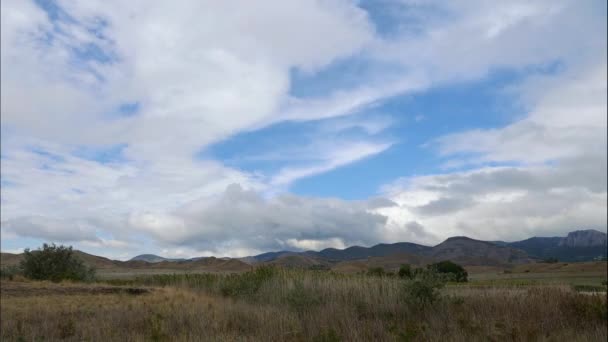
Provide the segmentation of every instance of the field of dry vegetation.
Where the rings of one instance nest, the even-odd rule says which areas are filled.
[[[500,341],[605,341],[608,334],[606,292],[580,293],[565,285],[495,286],[481,286],[473,284],[441,286],[431,280],[405,280],[394,277],[374,277],[362,275],[341,275],[327,272],[264,268],[236,275],[157,275],[104,283],[68,283],[32,282],[18,279],[1,282],[1,341],[37,341],[60,340],[85,341],[249,341],[409,341],[413,340]]]

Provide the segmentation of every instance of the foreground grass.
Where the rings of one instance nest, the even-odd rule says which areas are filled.
[[[1,313],[1,341],[26,340],[157,341],[172,340],[195,341],[205,340],[220,341],[392,341],[427,340],[485,341],[490,340],[605,341],[607,337],[607,318],[606,293],[584,294],[573,290],[570,286],[550,285],[509,288],[503,287],[449,286],[441,290],[438,297],[411,290],[413,282],[392,278],[338,275],[322,271],[265,270],[239,275],[170,275],[143,277],[123,283],[119,291],[100,291],[93,288],[109,286],[98,284],[90,285],[25,283],[24,287],[44,287],[46,292],[39,296],[27,291],[2,292]],[[78,291],[65,288],[82,288]],[[5,281],[3,288],[10,288]],[[91,288],[83,292],[83,286]]]

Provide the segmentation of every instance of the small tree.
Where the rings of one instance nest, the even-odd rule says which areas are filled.
[[[411,279],[414,277],[411,267],[409,264],[404,264],[400,266],[398,273],[398,274],[400,278]]]
[[[75,255],[71,246],[67,247],[62,245],[58,246],[54,244],[49,245],[45,243],[42,247],[34,251],[27,249],[24,252],[24,258],[21,262],[20,266],[25,277],[37,280],[50,280],[56,282],[63,280],[88,281],[94,278],[95,272],[93,268],[86,266],[82,260]]]
[[[466,270],[461,266],[457,264],[450,261],[443,261],[428,265],[428,269],[446,277],[446,280],[458,282],[467,282],[468,278],[468,274]]]

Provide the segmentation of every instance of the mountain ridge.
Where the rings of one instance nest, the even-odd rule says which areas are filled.
[[[606,234],[596,230],[576,230],[563,237],[533,237],[524,240],[511,242],[478,240],[464,236],[453,236],[432,247],[409,242],[381,243],[370,247],[352,246],[343,249],[329,248],[318,251],[285,251],[269,252],[247,257],[235,258],[198,257],[186,259],[167,258],[152,254],[142,254],[125,261],[114,260],[75,250],[76,254],[88,264],[100,269],[123,268],[135,268],[201,270],[218,270],[239,271],[248,269],[257,264],[267,264],[291,267],[329,266],[352,261],[363,261],[365,265],[374,260],[373,265],[383,260],[393,263],[396,255],[401,255],[405,261],[411,260],[417,263],[446,260],[450,260],[464,265],[475,266],[491,266],[524,264],[544,259],[553,258],[563,261],[581,261],[604,260],[606,256]],[[2,253],[0,264],[4,266],[18,264],[23,254]]]

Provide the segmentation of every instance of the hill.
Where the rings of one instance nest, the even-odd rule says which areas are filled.
[[[329,248],[319,251],[313,251],[297,252],[291,251],[269,252],[240,259],[249,263],[264,262],[269,262],[286,255],[303,255],[330,262],[336,267],[351,267],[341,263],[347,261],[366,260],[373,257],[382,257],[397,254],[409,254],[427,257],[431,260],[440,260],[449,259],[467,266],[493,266],[526,263],[539,259],[555,257],[562,261],[591,261],[606,258],[606,234],[595,230],[581,230],[571,232],[565,237],[535,237],[525,240],[512,242],[498,241],[484,241],[463,237],[453,237],[433,247],[405,242],[389,244],[379,244],[371,247],[353,246],[343,249]],[[352,264],[356,268],[360,267],[360,262]]]
[[[378,244],[368,248],[358,246],[354,246],[341,250],[333,248],[329,248],[318,252],[307,251],[306,254],[332,260],[340,260],[338,261],[364,259],[370,257],[381,257],[400,253],[421,254],[430,249],[430,247],[408,242],[398,242],[400,243],[386,244]]]
[[[332,263],[325,259],[312,256],[308,255],[292,254],[285,254],[273,260],[267,262],[264,264],[280,266],[282,267],[299,268],[310,268],[314,266],[327,267]]]
[[[587,261],[603,259],[607,258],[607,242],[605,233],[594,230],[579,230],[571,232],[565,237],[535,237],[520,241],[506,243],[507,246],[523,250],[531,256],[542,259],[555,258],[561,261]]]
[[[408,264],[419,267],[422,267],[433,262],[433,260],[427,257],[423,256],[406,253],[398,253],[387,256],[375,257],[371,257],[367,259],[359,260],[351,260],[339,262],[331,267],[332,271],[343,273],[352,273],[365,272],[372,267],[381,267],[388,271],[397,271],[401,265]]]
[[[186,260],[187,259],[180,258],[176,259],[166,258],[156,255],[152,254],[142,254],[134,257],[129,260],[132,261],[144,261],[150,263],[155,263],[165,261],[173,262],[182,261]]]
[[[509,264],[517,264],[528,263],[533,261],[526,252],[515,248],[499,246],[490,242],[477,240],[465,237],[452,237],[427,251],[425,255],[436,261],[449,260],[463,265],[478,266],[495,266]]]
[[[436,261],[450,260],[468,267],[500,267],[531,263],[540,259],[553,258],[566,262],[577,261],[591,261],[606,258],[606,234],[595,230],[581,230],[571,232],[565,237],[535,237],[520,241],[511,242],[497,241],[482,241],[464,237],[452,237],[433,247],[406,242],[377,244],[371,247],[354,246],[343,249],[328,248],[320,251],[308,251],[302,252],[286,251],[270,252],[243,258],[226,258],[204,257],[188,259],[170,259],[151,254],[141,254],[127,261],[117,261],[76,250],[73,252],[87,264],[101,270],[128,273],[131,269],[143,274],[148,270],[155,272],[185,271],[190,272],[237,272],[249,270],[253,266],[260,263],[280,266],[309,268],[318,266],[331,268],[337,271],[355,272],[372,267],[383,267],[388,270],[397,268],[404,263],[420,266]],[[3,267],[20,264],[23,254],[1,253],[0,264]]]
[[[4,253],[0,253],[0,265],[1,267],[14,266],[18,265],[23,258],[23,254]]]

